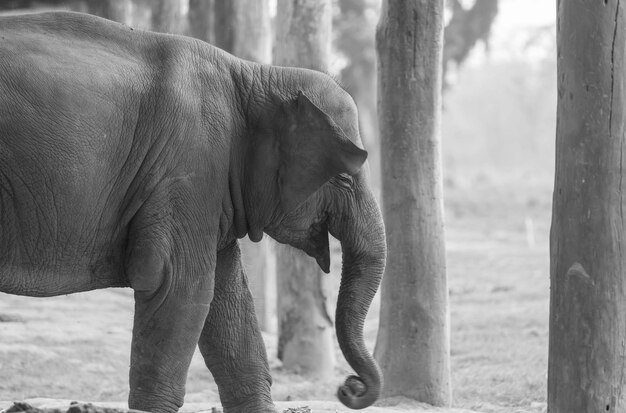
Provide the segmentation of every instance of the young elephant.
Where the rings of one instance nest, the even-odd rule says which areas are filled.
[[[361,168],[366,158],[359,136],[356,107],[351,97],[326,75],[306,70],[264,66],[240,60],[203,42],[182,37],[137,31],[96,17],[71,13],[49,13],[0,18],[0,290],[7,293],[44,297],[108,287],[133,287],[136,301],[131,355],[129,407],[158,413],[176,411],[183,403],[186,374],[196,343],[215,378],[225,412],[274,412],[267,359],[241,264],[237,239],[247,235],[256,242],[266,233],[278,241],[299,248],[315,258],[324,271],[329,271],[328,232],[342,241],[343,267],[336,317],[337,337],[344,355],[359,376],[350,376],[337,395],[349,408],[366,408],[378,398],[383,383],[379,369],[364,345],[362,331],[364,318],[384,271],[386,248],[381,214]]]

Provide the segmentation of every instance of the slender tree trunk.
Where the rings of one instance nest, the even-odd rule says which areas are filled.
[[[152,30],[165,33],[180,33],[182,28],[181,26],[182,16],[182,0],[151,0],[152,12]]]
[[[244,239],[240,241],[242,253],[242,259],[248,280],[248,286],[254,298],[255,311],[260,329],[266,332],[275,333],[277,329],[276,323],[274,319],[276,312],[276,262],[274,248],[266,237],[258,243],[254,243],[248,239]]]
[[[388,255],[386,272],[382,282],[380,323],[375,352],[385,379],[384,396],[404,396],[434,405],[444,406],[450,404],[449,339],[449,317],[444,238],[440,136],[442,63],[443,0],[423,1],[411,0],[384,0],[377,32],[377,48],[379,59],[379,112],[384,214],[387,231]]]
[[[557,36],[558,52],[558,82],[556,169],[551,236],[551,278],[550,333],[548,379],[548,411],[552,413],[569,413],[626,412],[626,228],[624,218],[624,149],[626,126],[626,55],[626,28],[625,5],[618,0],[593,1],[573,0],[559,0],[558,5]]]
[[[278,357],[283,363],[285,369],[316,378],[327,378],[332,375],[335,364],[333,326],[322,277],[325,275],[319,269],[314,261],[304,253],[287,246],[279,245],[277,249],[277,313],[279,325]]]
[[[130,24],[132,16],[132,4],[131,0],[87,0],[88,13],[125,24]]]
[[[277,312],[279,324],[279,342],[278,355],[287,369],[322,378],[332,375],[334,365],[333,336],[333,324],[327,310],[326,296],[322,279],[324,275],[313,259],[289,247],[279,246],[277,250]],[[330,0],[278,0],[276,22],[276,43],[274,63],[281,66],[296,66],[319,70],[326,70],[328,65],[331,39],[332,5]]]
[[[215,4],[215,38],[217,46],[241,58],[267,64],[271,63],[272,54],[271,45],[272,36],[269,9],[269,0],[232,0],[226,1],[218,0]],[[272,323],[275,310],[275,302],[269,298],[276,297],[275,257],[269,240],[265,238],[260,243],[256,244],[247,239],[241,240],[242,256],[248,279],[248,284],[254,298],[256,312],[260,327],[263,331],[274,332],[277,327]]]
[[[215,37],[213,31],[215,23],[214,14],[214,6],[215,0],[189,0],[189,9],[188,13],[189,29],[189,33],[191,36],[210,43],[215,43]]]
[[[370,26],[367,14],[376,10],[372,4],[373,0],[338,0],[339,13],[335,13],[333,22],[334,46],[347,57],[348,63],[341,71],[340,76],[342,82],[350,92],[358,107],[360,136],[365,146],[368,150],[368,163],[372,172],[370,181],[373,188],[380,188],[380,153],[378,149],[380,145],[378,134],[377,102],[376,89],[376,72],[375,43],[374,34]]]

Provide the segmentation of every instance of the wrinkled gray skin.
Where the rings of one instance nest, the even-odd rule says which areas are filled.
[[[378,287],[385,261],[384,229],[380,213],[361,168],[366,158],[358,133],[356,109],[352,98],[327,76],[313,71],[263,66],[240,60],[202,42],[186,38],[138,31],[94,17],[67,12],[0,18],[0,290],[7,293],[43,297],[109,287],[133,287],[135,296],[135,313],[131,354],[129,407],[158,412],[176,411],[183,402],[187,369],[197,343],[216,381],[225,412],[274,412],[267,361],[241,262],[237,239],[246,235],[258,242],[264,232],[313,256],[325,271],[329,271],[328,232],[342,242],[343,268],[336,318],[337,335],[343,353],[360,378],[350,377],[337,393],[346,406],[363,409],[376,400],[382,387],[380,371],[363,344],[362,324],[372,298]]]

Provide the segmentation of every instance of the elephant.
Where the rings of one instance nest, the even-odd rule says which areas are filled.
[[[310,70],[264,65],[242,60],[197,39],[138,30],[93,16],[68,11],[0,17],[0,292],[37,297],[46,297],[111,287],[133,288],[134,300],[128,403],[131,409],[158,412],[176,412],[183,404],[187,372],[196,344],[216,382],[224,412],[276,412],[270,393],[271,380],[266,354],[240,258],[238,239],[248,236],[255,243],[265,235],[308,253],[326,273],[330,266],[328,234],[341,241],[343,266],[335,320],[337,339],[344,356],[355,372],[338,388],[338,397],[348,408],[361,409],[377,401],[383,384],[381,370],[364,345],[363,322],[385,268],[386,244],[382,214],[368,182],[367,156],[359,134],[357,109],[352,97],[327,74]]]

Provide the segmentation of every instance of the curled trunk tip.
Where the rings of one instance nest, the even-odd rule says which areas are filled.
[[[368,385],[365,380],[357,376],[352,375],[347,378],[344,384],[338,388],[337,397],[343,404],[352,409],[362,409],[370,406],[379,399],[382,386],[382,374],[378,370],[378,378]]]

